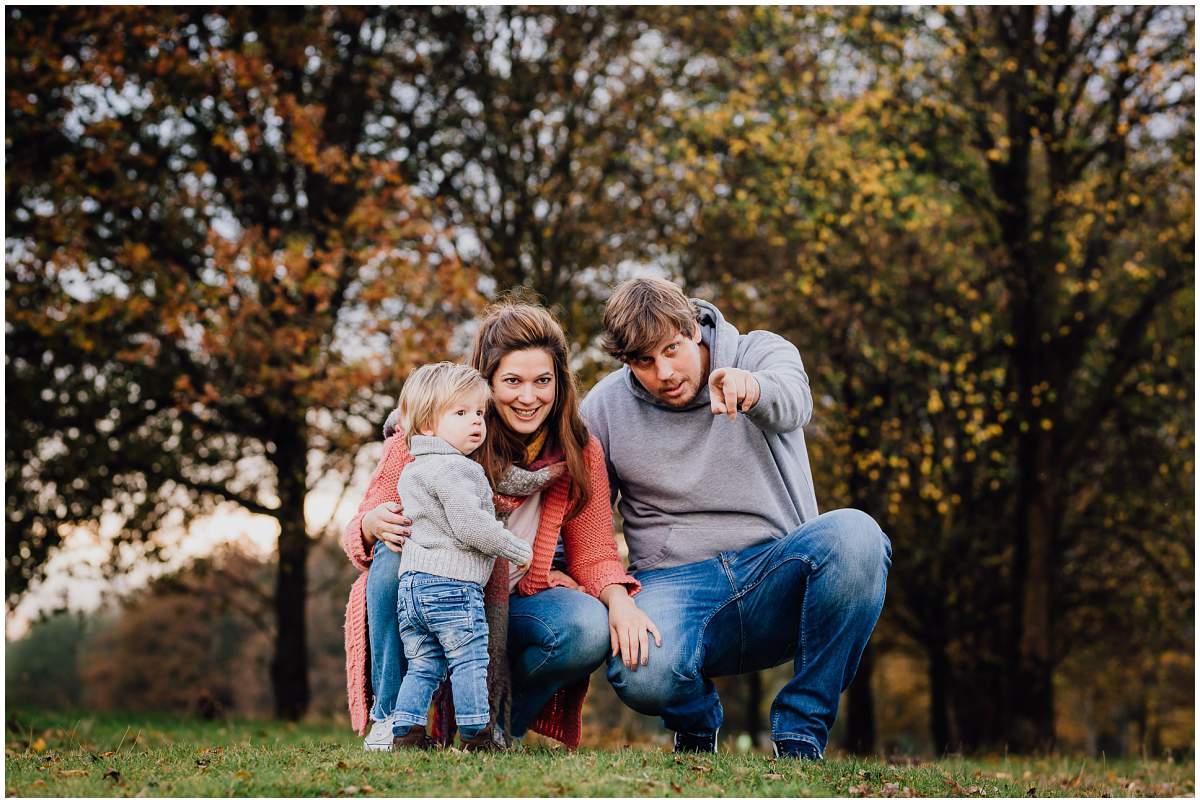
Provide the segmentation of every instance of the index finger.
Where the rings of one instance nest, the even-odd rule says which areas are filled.
[[[726,376],[722,388],[722,392],[726,413],[731,420],[737,417],[737,386],[736,379],[732,376]]]
[[[723,387],[723,379],[725,375],[725,369],[719,369],[710,375],[708,382],[708,387],[710,395],[710,407],[712,414],[716,415],[721,413],[726,412],[721,394]]]

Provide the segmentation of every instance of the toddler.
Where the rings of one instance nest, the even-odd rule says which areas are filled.
[[[495,556],[525,567],[532,558],[531,545],[505,529],[497,520],[490,486],[482,466],[467,457],[481,445],[486,435],[485,415],[491,391],[483,377],[469,366],[445,362],[419,367],[403,385],[398,414],[414,460],[403,469],[397,488],[406,516],[412,520],[412,535],[404,542],[399,569],[398,616],[407,669],[398,694],[392,726],[395,747],[430,747],[425,727],[432,695],[449,670],[456,722],[464,750],[489,750],[497,748],[491,728],[487,686],[488,630],[484,612],[483,587],[491,575]]]

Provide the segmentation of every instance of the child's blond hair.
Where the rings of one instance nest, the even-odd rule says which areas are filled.
[[[467,365],[443,361],[419,367],[411,374],[403,385],[398,404],[399,424],[404,432],[407,444],[411,446],[411,440],[414,434],[420,434],[422,430],[432,429],[440,415],[456,400],[469,392],[481,392],[487,400],[491,398],[491,390],[483,376],[475,369]]]

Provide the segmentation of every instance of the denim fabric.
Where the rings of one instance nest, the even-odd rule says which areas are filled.
[[[510,598],[509,653],[513,679],[512,727],[514,736],[523,735],[531,722],[555,691],[587,676],[604,661],[609,649],[607,610],[598,600],[581,592],[554,587],[530,597],[514,595]],[[399,555],[377,542],[367,584],[368,626],[370,641],[371,683],[375,694],[370,717],[377,722],[389,719],[395,711],[398,694],[407,666],[401,642],[398,618]]]
[[[792,659],[794,675],[778,694],[771,707],[771,734],[774,741],[804,741],[823,754],[837,712],[840,693],[849,685],[881,611],[891,559],[891,542],[869,515],[849,508],[820,515],[782,538],[737,551],[723,552],[709,560],[634,574],[643,586],[635,600],[659,627],[664,645],[658,649],[651,640],[649,664],[629,671],[617,656],[608,660],[608,677],[621,700],[641,713],[661,716],[667,729],[697,735],[715,731],[724,721],[721,703],[710,678],[768,668]]]
[[[523,737],[529,725],[556,691],[587,676],[602,664],[610,649],[607,609],[601,602],[584,592],[552,587],[529,597],[513,595],[509,601],[509,633],[508,650],[512,675],[513,699],[511,714],[512,737]]]
[[[375,543],[366,589],[368,628],[371,668],[370,677],[374,698],[370,714],[372,721],[388,720],[395,709],[396,698],[407,667],[401,643],[397,615],[398,568],[401,556],[387,548],[381,540]]]
[[[489,720],[487,681],[488,654],[487,647],[488,628],[484,612],[482,587],[478,584],[416,572],[407,572],[399,578],[397,609],[400,636],[408,666],[398,693],[393,719],[397,736],[405,733],[411,725],[426,725],[432,696],[449,670],[456,722],[461,728],[486,725]]]

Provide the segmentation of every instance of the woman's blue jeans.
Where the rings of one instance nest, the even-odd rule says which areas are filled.
[[[591,674],[604,660],[609,650],[607,609],[598,600],[581,592],[554,587],[530,597],[512,596],[509,602],[509,637],[508,650],[513,681],[512,737],[522,736],[532,720],[556,691]],[[371,681],[375,696],[370,718],[380,721],[390,718],[396,709],[397,697],[407,667],[400,638],[397,610],[399,555],[377,542],[367,582],[368,625],[371,655]]]
[[[382,721],[390,718],[395,710],[398,693],[407,667],[399,630],[397,610],[400,556],[386,547],[382,541],[376,541],[366,587],[371,681],[374,697],[370,715],[373,720]]]
[[[608,659],[608,677],[621,700],[641,713],[661,716],[667,729],[692,734],[712,733],[723,723],[723,709],[711,678],[774,667],[791,659],[795,674],[774,699],[770,717],[772,739],[805,741],[822,754],[837,713],[840,693],[849,686],[883,606],[892,544],[870,515],[846,508],[820,515],[783,538],[738,551],[724,552],[706,561],[636,573],[643,587],[635,600],[661,630],[662,648],[650,642],[649,664],[630,671],[617,657]]]

